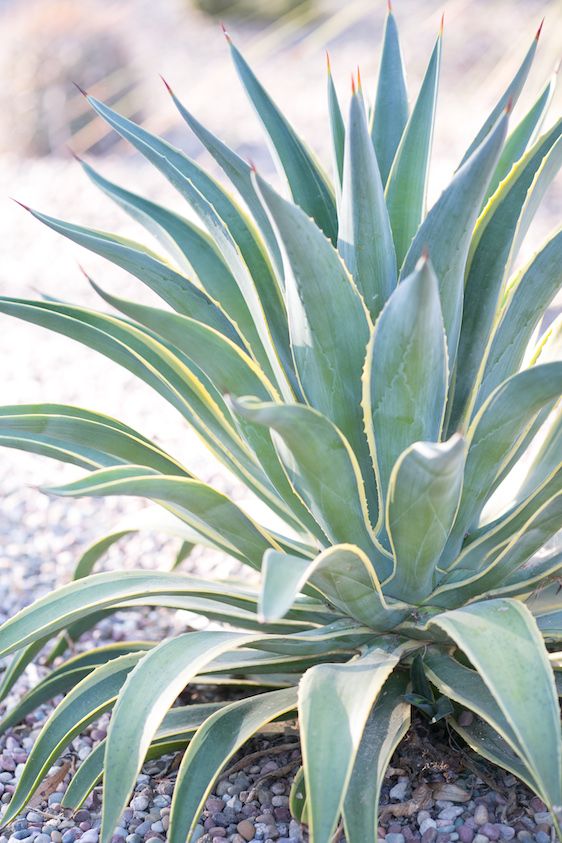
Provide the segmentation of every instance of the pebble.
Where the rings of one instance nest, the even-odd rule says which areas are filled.
[[[410,785],[408,780],[404,781],[400,781],[390,789],[389,795],[391,799],[395,799],[399,801],[404,801]]]
[[[543,831],[538,831],[535,836],[536,843],[550,843],[550,835]]]
[[[437,830],[435,826],[428,826],[422,834],[421,839],[421,843],[434,843],[437,837]]]
[[[389,843],[405,843],[405,839],[403,833],[387,833],[385,840]]]
[[[487,836],[480,833],[477,833],[474,838],[473,843],[489,843],[489,839]]]
[[[474,830],[468,825],[465,823],[458,827],[458,832],[461,843],[473,843],[474,835]]]
[[[474,814],[474,820],[477,826],[483,825],[489,821],[489,815],[488,810],[484,804],[480,803],[476,807]],[[479,840],[478,843],[482,843]]]
[[[424,832],[430,828],[436,829],[437,824],[435,820],[430,817],[426,817],[428,818],[424,818],[419,827],[422,835],[424,834]]]
[[[249,841],[253,840],[255,835],[255,825],[248,820],[243,820],[237,824],[236,829],[238,833],[244,840]]]

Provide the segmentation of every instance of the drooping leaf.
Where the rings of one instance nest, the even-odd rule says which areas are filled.
[[[541,636],[531,614],[521,602],[504,598],[475,603],[434,617],[431,621],[445,631],[465,653],[479,673],[511,727],[518,741],[526,763],[549,805],[560,804],[562,793],[562,742],[560,738],[560,712],[553,674]]]
[[[265,554],[262,571],[262,587],[259,606],[260,615],[267,622],[284,616],[305,584],[309,581],[339,610],[373,629],[384,632],[392,629],[412,611],[408,606],[387,602],[383,596],[378,578],[368,557],[356,546],[349,544],[341,544],[330,547],[311,561],[270,550]]]
[[[385,682],[399,661],[390,643],[386,649],[383,645],[344,665],[320,665],[312,668],[303,676],[299,688],[299,718],[308,807],[308,819],[311,838],[317,843],[329,843],[344,805],[344,801],[361,741],[363,731],[371,710]]]
[[[297,688],[290,688],[268,693],[232,703],[209,717],[195,735],[182,761],[178,774],[171,811],[169,837],[170,843],[177,843],[190,839],[206,799],[219,772],[238,749],[264,725],[297,707]]]

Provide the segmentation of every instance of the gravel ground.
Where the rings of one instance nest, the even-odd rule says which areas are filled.
[[[441,105],[438,120],[432,197],[438,193],[496,93],[485,85],[492,76],[500,90],[520,58],[533,29],[546,11],[547,22],[531,90],[536,90],[554,63],[558,46],[554,36],[562,15],[558,2],[495,0],[493,5],[482,2],[402,0],[398,9],[412,90],[416,90],[444,4],[447,17]],[[512,778],[466,755],[451,755],[448,735],[437,732],[427,742],[425,724],[418,722],[394,760],[383,787],[380,836],[390,843],[519,840],[525,843],[554,841],[551,819],[542,803]],[[174,453],[194,472],[241,500],[240,485],[205,453],[197,439],[157,395],[106,360],[61,338],[3,317],[0,338],[3,403],[58,401],[83,405],[121,418]],[[76,476],[75,469],[6,449],[0,467],[0,620],[69,578],[80,553],[108,527],[142,510],[143,504],[134,500],[68,501],[43,496],[36,487]],[[234,81],[217,25],[173,2],[161,7],[146,0],[122,1],[123,20],[146,95],[147,128],[170,128],[175,122],[155,75],[162,72],[204,121],[270,176],[273,172],[256,123]],[[383,3],[342,33],[331,32],[329,26],[305,39],[260,32],[256,24],[231,28],[283,107],[326,160],[328,139],[324,96],[322,47],[329,46],[339,86],[359,61],[368,85],[374,78]],[[198,827],[200,843],[267,841],[297,843],[302,832],[289,815],[287,805],[292,771],[300,760],[298,744],[291,732],[272,738],[258,737],[241,754],[262,753],[217,783]],[[85,305],[97,303],[76,267],[79,258],[93,276],[108,288],[150,303],[151,294],[131,278],[62,240],[1,198],[4,235],[1,245],[0,293],[32,296],[33,287]],[[65,158],[33,161],[0,158],[0,196],[13,195],[49,213],[151,242],[85,181],[78,166]],[[53,791],[1,834],[0,842],[98,843],[100,788],[73,817],[58,807],[71,775],[72,765]],[[149,764],[138,779],[136,791],[111,843],[156,843],[165,839],[174,777],[174,760],[166,758]],[[81,647],[126,639],[160,639],[187,627],[193,617],[148,610],[118,614],[114,622],[103,622]],[[28,753],[53,705],[46,705],[0,738],[0,803],[7,804]],[[142,161],[122,150],[98,163],[104,174],[185,212],[177,197]],[[165,567],[175,550],[175,542],[158,534],[144,533],[121,541],[103,560],[103,567]],[[105,735],[106,715],[77,738],[51,772],[56,775],[86,756]],[[561,217],[561,195],[557,189],[550,191],[521,258],[526,259]],[[185,569],[208,577],[238,573],[236,563],[198,549],[185,564]],[[46,670],[39,661],[30,667],[0,711],[13,705]],[[210,164],[187,132],[175,129],[169,135],[191,154]]]

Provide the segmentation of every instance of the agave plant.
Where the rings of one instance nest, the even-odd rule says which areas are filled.
[[[55,654],[108,613],[142,604],[187,609],[223,623],[225,628],[189,632],[156,644],[137,642],[90,650],[62,663],[3,718],[3,728],[19,720],[38,703],[68,690],[34,745],[2,822],[16,818],[58,755],[87,723],[112,708],[109,733],[77,770],[62,805],[75,809],[103,775],[102,843],[109,841],[145,758],[186,746],[171,807],[170,843],[189,841],[214,780],[230,757],[270,721],[299,717],[303,764],[294,782],[293,808],[315,843],[327,843],[341,820],[349,843],[376,841],[379,788],[392,753],[409,726],[411,705],[447,722],[469,746],[529,784],[555,814],[562,803],[562,749],[559,702],[561,653],[552,652],[562,637],[562,599],[556,579],[562,556],[556,537],[562,523],[560,454],[562,373],[559,320],[540,336],[538,327],[562,280],[562,231],[556,232],[522,269],[516,256],[541,199],[562,161],[562,120],[539,133],[553,89],[552,80],[509,135],[506,128],[537,48],[538,33],[515,76],[463,156],[451,182],[430,210],[425,208],[443,33],[439,34],[413,109],[409,110],[395,18],[388,13],[374,107],[357,84],[344,122],[331,75],[328,90],[334,169],[333,184],[229,40],[235,67],[267,133],[292,198],[283,198],[266,180],[200,123],[168,89],[182,117],[227,174],[239,199],[182,152],[88,96],[92,109],[161,171],[195,212],[204,228],[104,178],[84,162],[89,178],[164,244],[169,260],[140,244],[31,211],[45,224],[137,276],[170,307],[161,310],[96,289],[120,316],[48,299],[1,298],[1,311],[76,339],[130,370],[168,400],[225,466],[287,526],[273,530],[192,474],[164,450],[116,419],[60,404],[1,408],[1,443],[76,464],[87,473],[51,491],[66,496],[134,495],[156,502],[180,528],[184,554],[198,542],[228,553],[253,572],[247,582],[208,581],[175,571],[91,573],[97,559],[125,528],[103,538],[81,558],[74,581],[25,608],[0,628],[0,654],[16,653],[1,686],[4,695],[30,660],[58,633]],[[221,682],[231,676],[255,691],[239,701],[209,705],[173,705],[188,683]],[[476,714],[470,726],[457,714],[465,708]]]

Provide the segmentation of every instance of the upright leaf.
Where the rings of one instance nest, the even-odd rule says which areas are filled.
[[[562,118],[555,126],[542,136],[515,166],[488,203],[480,216],[473,235],[466,274],[462,324],[459,342],[454,398],[448,429],[453,432],[464,418],[468,421],[476,395],[488,343],[509,268],[514,256],[514,241],[520,240],[531,220],[534,210],[562,160]],[[524,220],[524,226],[519,225],[520,218]]]
[[[343,183],[344,153],[345,145],[345,127],[337,94],[331,71],[329,56],[327,56],[327,78],[328,100],[332,147],[332,154],[334,165],[334,179],[336,187],[336,194],[339,203],[341,196],[341,190]]]
[[[290,339],[297,374],[306,400],[334,423],[348,440],[361,466],[370,505],[375,496],[368,466],[368,448],[363,429],[360,408],[360,378],[370,331],[370,319],[360,295],[336,251],[318,228],[301,209],[284,200],[261,178],[257,177],[260,193],[271,215],[282,246],[286,265],[285,277]]]
[[[378,320],[369,346],[363,378],[363,405],[366,429],[376,473],[380,502],[380,518],[384,517],[391,471],[401,453],[416,441],[439,441],[445,406],[448,373],[446,344],[437,281],[429,261],[425,259],[420,262],[412,275],[400,283],[389,299]]]
[[[239,77],[270,139],[273,153],[287,179],[294,202],[309,216],[313,218],[321,230],[335,243],[337,235],[337,223],[335,202],[332,189],[328,179],[312,153],[298,136],[293,128],[272,100],[232,41],[228,38],[232,58]]]
[[[507,115],[504,114],[482,144],[458,171],[423,221],[408,251],[401,272],[401,279],[411,273],[424,250],[428,251],[438,280],[444,324],[447,336],[450,372],[453,370],[462,318],[465,270],[472,235],[485,191],[504,141],[507,127]]]
[[[541,28],[540,27],[535,37],[515,75],[493,109],[488,116],[465,153],[459,166],[462,166],[484,139],[496,122],[501,114],[510,102],[513,106],[517,101],[525,83],[536,52],[538,40],[540,35]]]
[[[393,161],[408,119],[408,100],[404,70],[396,22],[390,8],[386,19],[376,96],[370,130],[383,185],[386,185]]]
[[[350,105],[349,122],[346,138],[342,197],[339,217],[338,250],[354,279],[374,322],[396,284],[396,259],[390,223],[384,197],[384,191],[373,146],[368,131],[364,106],[360,100],[361,92],[353,94]]]
[[[412,240],[425,214],[428,177],[436,107],[442,42],[442,34],[440,34],[435,45],[415,106],[405,127],[389,173],[386,189],[386,198],[396,252],[397,266],[401,267]]]

